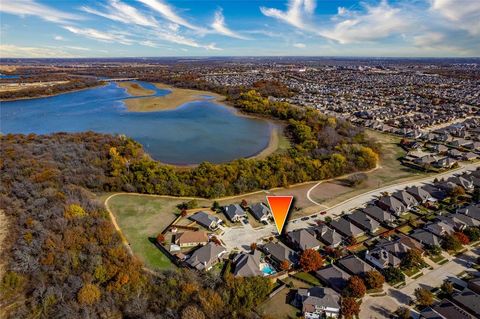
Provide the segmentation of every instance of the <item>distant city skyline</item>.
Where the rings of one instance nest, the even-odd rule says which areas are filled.
[[[480,1],[468,0],[411,0],[339,1],[335,0],[215,1],[114,0],[96,1],[83,1],[16,0],[2,2],[0,7],[1,21],[0,57],[27,58],[126,57],[197,56],[351,56],[406,57],[480,57]]]

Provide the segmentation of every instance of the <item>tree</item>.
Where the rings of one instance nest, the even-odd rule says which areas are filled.
[[[385,278],[389,284],[395,284],[401,282],[405,280],[405,276],[403,272],[398,268],[394,267],[389,267],[385,269],[384,269],[383,273],[384,273]]]
[[[214,201],[212,206],[212,210],[217,211],[221,208],[220,203],[219,205],[218,201]]]
[[[307,272],[318,270],[319,268],[323,266],[324,262],[324,260],[318,251],[317,251],[313,249],[307,249],[302,252],[302,253],[300,257],[300,265],[303,270]]]
[[[68,206],[67,206],[64,212],[64,217],[68,219],[79,218],[81,218],[87,215],[85,211],[80,205],[76,204],[72,204]]]
[[[434,245],[430,247],[429,246],[428,251],[431,255],[436,256],[440,255],[442,252],[442,248],[438,245]]]
[[[455,201],[458,197],[466,195],[465,194],[465,189],[463,187],[459,186],[455,186],[450,190],[449,195],[455,199]]]
[[[182,209],[180,214],[182,218],[183,217],[186,217],[187,215],[187,210],[186,209]]]
[[[346,297],[361,298],[365,295],[366,291],[366,287],[364,281],[358,276],[354,276],[350,277],[346,286],[342,292],[342,295]]]
[[[408,250],[401,262],[401,264],[402,268],[407,269],[418,268],[422,268],[426,265],[421,253],[420,250],[416,249],[417,248],[413,248],[409,250]]]
[[[257,243],[254,242],[250,244],[250,248],[252,252],[256,250],[257,248]]]
[[[417,288],[416,290],[415,288],[414,294],[416,298],[418,304],[422,306],[430,306],[432,305],[434,301],[434,297],[432,292],[424,288]]]
[[[242,208],[246,208],[248,206],[248,202],[244,199],[243,198],[240,205]]]
[[[443,242],[443,247],[447,250],[453,251],[457,251],[461,249],[462,248],[462,244],[460,241],[456,236],[452,235],[446,235]]]
[[[85,284],[79,291],[77,295],[77,299],[79,303],[86,305],[91,305],[99,301],[100,299],[101,294],[100,290],[97,285],[91,284]]]
[[[470,242],[470,240],[468,236],[461,232],[455,232],[454,235],[459,241],[462,245],[468,245]]]
[[[359,315],[360,311],[360,304],[354,299],[356,298],[348,297],[344,297],[341,301],[341,313],[344,319],[353,319],[354,317]]]
[[[411,313],[410,309],[406,307],[401,306],[395,311],[395,315],[396,315],[398,319],[410,319],[411,317]]]
[[[452,283],[448,280],[444,280],[444,281],[441,286],[441,290],[446,294],[450,296],[453,292],[454,288]]]
[[[162,245],[163,243],[164,245],[166,238],[165,239],[165,235],[162,234],[158,234],[157,238],[156,236],[157,243]]]
[[[480,238],[480,230],[478,227],[470,226],[465,229],[464,232],[465,235],[468,236],[469,240],[472,242],[478,241]]]
[[[280,267],[279,265],[281,271],[286,271],[290,270],[291,266],[290,262],[288,260],[284,260],[280,263]]]
[[[205,314],[203,312],[198,306],[192,304],[187,306],[182,310],[181,317],[181,319],[203,319],[205,318]]]
[[[382,288],[385,281],[385,279],[383,275],[379,272],[375,270],[372,270],[365,273],[364,281],[368,289],[378,289]]]

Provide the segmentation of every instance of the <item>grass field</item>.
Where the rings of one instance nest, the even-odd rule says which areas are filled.
[[[347,187],[336,181],[321,184],[311,192],[312,199],[328,207],[333,206],[359,194],[381,187],[429,176],[425,173],[421,172],[409,168],[402,165],[398,159],[407,153],[398,145],[400,138],[390,135],[371,130],[367,130],[367,135],[381,144],[382,152],[380,163],[380,167],[376,170],[368,174],[368,179],[363,183],[356,187]]]
[[[112,197],[108,202],[108,206],[113,213],[123,233],[127,239],[132,249],[137,257],[144,262],[146,266],[152,269],[166,269],[174,267],[170,261],[148,238],[154,238],[167,226],[174,220],[179,211],[176,206],[184,201],[144,195],[138,195],[120,194]]]
[[[172,92],[164,96],[151,97],[147,97],[128,99],[124,101],[129,111],[138,112],[148,112],[174,109],[184,104],[189,102],[207,99],[207,97],[213,97],[214,101],[222,101],[226,98],[213,92],[176,88],[162,84],[154,84],[161,89],[167,89]]]
[[[151,95],[155,93],[155,91],[148,89],[146,89],[139,84],[138,83],[130,82],[119,82],[117,83],[119,87],[127,89],[127,91],[130,95],[135,96],[142,96]]]

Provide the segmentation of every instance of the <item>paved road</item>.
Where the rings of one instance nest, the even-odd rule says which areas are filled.
[[[408,181],[398,184],[377,188],[377,189],[360,194],[325,210],[327,214],[318,216],[323,218],[329,216],[333,218],[337,217],[343,212],[348,212],[354,209],[365,206],[368,203],[374,200],[384,192],[392,193],[398,190],[403,189],[408,186],[420,186],[425,184],[432,183],[435,178],[446,178],[469,171],[472,171],[480,167],[480,162],[466,164],[457,169],[416,180]],[[300,218],[290,220],[286,227],[290,230],[307,227],[311,225],[313,221],[312,220],[302,221]]]
[[[389,318],[389,314],[393,313],[399,306],[407,306],[410,301],[414,298],[413,296],[415,289],[420,287],[430,289],[440,286],[446,278],[465,287],[465,283],[458,278],[458,274],[464,271],[477,271],[469,267],[471,262],[474,262],[476,258],[480,255],[480,248],[474,248],[457,257],[449,257],[450,261],[442,265],[436,265],[434,270],[424,269],[424,275],[416,279],[412,280],[406,285],[400,289],[388,288],[386,296],[378,297],[367,296],[363,299],[361,307],[361,318],[377,319],[384,318]],[[415,319],[419,316],[412,311],[412,315]]]

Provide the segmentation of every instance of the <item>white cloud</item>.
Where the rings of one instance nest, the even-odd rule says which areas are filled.
[[[320,30],[318,34],[327,38],[337,41],[341,44],[358,42],[373,41],[385,38],[394,34],[399,34],[408,31],[412,25],[407,15],[399,8],[391,7],[386,0],[382,0],[377,6],[374,6],[365,4],[365,12],[351,11],[344,9],[346,8],[339,9],[339,14],[332,20],[336,22],[333,28]]]
[[[314,13],[316,5],[316,0],[289,0],[288,5],[288,11],[283,11],[273,8],[260,7],[260,10],[265,16],[277,19],[293,26],[300,29],[309,29],[306,23]]]
[[[453,27],[459,28],[467,31],[472,35],[480,35],[480,0],[431,0],[431,10],[438,13],[451,22]]]
[[[185,19],[178,15],[173,8],[164,2],[160,0],[137,0],[140,2],[154,10],[162,15],[166,19],[171,22],[199,32],[205,32],[205,29],[194,25],[189,22]]]
[[[427,47],[438,44],[445,40],[445,36],[443,33],[437,32],[426,32],[428,33],[423,33],[419,35],[413,37],[414,43],[416,46],[421,47]]]
[[[104,42],[115,42],[126,45],[134,44],[132,40],[125,37],[125,35],[119,32],[105,32],[90,28],[79,28],[71,26],[64,26],[63,28],[75,34],[83,36],[92,39]]]
[[[158,26],[158,22],[151,16],[147,16],[141,13],[135,8],[131,6],[121,2],[117,0],[110,0],[108,5],[104,6],[107,12],[102,12],[92,8],[88,7],[82,7],[81,9],[86,12],[93,14],[109,19],[127,24],[133,23],[133,24],[150,27],[154,27]]]
[[[239,39],[243,39],[246,40],[247,38],[236,32],[228,28],[225,23],[225,19],[223,15],[223,13],[221,9],[220,9],[215,12],[215,16],[214,21],[211,26],[217,33],[230,37]]]
[[[0,44],[0,58],[29,58],[52,57],[73,57],[75,56],[62,50],[36,47],[30,47],[20,46],[8,44]]]
[[[294,43],[293,46],[297,48],[306,48],[306,45],[303,43]]]
[[[64,37],[60,36],[61,35],[58,35],[54,36],[54,39],[57,41],[65,41]]]
[[[78,20],[84,19],[79,15],[63,12],[45,5],[38,3],[33,0],[9,0],[7,1],[2,1],[0,8],[0,12],[3,12],[20,16],[36,16],[44,20],[52,22],[62,22]]]
[[[79,51],[91,51],[91,49],[83,47],[75,46],[62,46],[65,48],[74,50]]]

